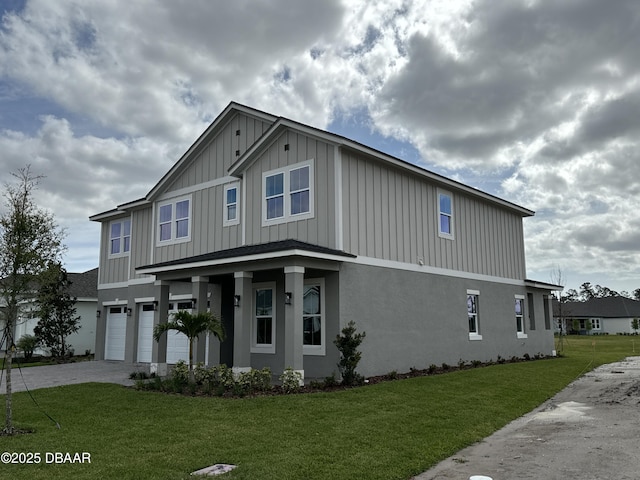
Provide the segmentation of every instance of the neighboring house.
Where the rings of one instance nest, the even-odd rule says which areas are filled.
[[[80,330],[68,336],[66,342],[71,345],[75,355],[84,355],[87,350],[94,354],[95,348],[96,324],[96,314],[98,302],[97,293],[97,287],[98,267],[83,273],[67,273],[70,283],[69,292],[70,296],[76,298],[76,313],[80,318]],[[31,300],[22,303],[20,318],[16,324],[14,337],[16,342],[25,334],[33,335],[35,327],[40,319],[35,314],[37,307],[35,301]],[[47,350],[40,348],[34,353],[45,355],[50,354]]]
[[[355,321],[358,332],[366,332],[358,372],[368,376],[444,363],[555,353],[549,294],[558,286],[526,280],[523,220],[534,212],[337,135],[232,102],[144,198],[125,203],[90,218],[102,224],[96,357],[131,362],[149,362],[153,371],[164,372],[168,363],[187,358],[187,338],[170,332],[158,343],[152,340],[153,325],[166,321],[172,310],[210,310],[221,316],[228,336],[225,342],[201,340],[196,348],[198,360],[210,364],[225,363],[238,371],[269,366],[276,375],[289,366],[307,377],[323,377],[336,372],[339,353],[332,342],[349,321]]]
[[[556,301],[553,302],[554,318],[554,325],[557,332],[560,325],[564,325],[563,333],[600,334],[625,334],[634,333],[631,324],[634,318],[640,318],[640,301],[619,296],[612,297],[594,298],[584,302],[566,302],[561,305]]]

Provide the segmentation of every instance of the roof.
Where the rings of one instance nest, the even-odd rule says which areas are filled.
[[[97,298],[98,268],[95,268],[83,273],[68,273],[67,277],[71,284],[69,290],[69,292],[72,297],[83,298]]]
[[[612,318],[629,318],[640,317],[640,301],[635,300],[620,296],[613,297],[593,298],[584,302],[569,302],[563,303],[563,315],[567,317],[574,317],[585,318],[589,317]],[[558,303],[554,301],[554,315],[559,316]]]
[[[271,142],[284,131],[293,130],[351,150],[386,163],[442,185],[447,188],[454,189],[503,207],[526,217],[535,215],[533,211],[493,195],[435,173],[417,165],[390,155],[345,137],[282,117],[277,116],[234,102],[230,103],[172,167],[149,192],[144,198],[120,204],[117,208],[93,215],[89,220],[102,221],[121,215],[134,208],[147,205],[156,199],[167,186],[180,174],[181,170],[207,146],[212,138],[238,113],[249,115],[272,123],[271,127],[228,169],[231,176],[242,176],[243,171],[248,168]]]
[[[357,256],[342,251],[291,239],[258,244],[248,245],[180,259],[158,263],[137,268],[138,272],[151,273],[154,271],[169,270],[176,269],[170,267],[193,266],[197,264],[228,263],[223,260],[243,261],[252,259],[263,254],[271,254],[279,252],[289,255],[295,255],[307,253],[318,254],[330,257],[339,258],[354,258]]]

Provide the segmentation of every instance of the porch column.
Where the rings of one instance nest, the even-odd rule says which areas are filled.
[[[285,304],[284,353],[284,368],[290,368],[301,373],[303,380],[304,378],[303,341],[303,303],[304,281],[304,267],[298,266],[289,266],[284,268],[285,278],[285,295],[290,294],[290,304]]]
[[[170,282],[162,281],[154,281],[154,296],[158,304],[154,314],[154,327],[159,324],[168,322],[169,294]],[[160,376],[165,376],[167,373],[166,355],[167,351],[167,334],[161,335],[160,342],[152,341],[152,361],[150,365],[150,373],[155,373]]]
[[[191,278],[192,286],[192,295],[195,300],[195,305],[193,309],[193,313],[202,313],[207,311],[207,303],[208,277],[195,276]],[[196,363],[205,361],[206,338],[208,336],[204,333],[199,336],[194,342],[193,349],[194,347],[194,362]]]
[[[222,322],[222,288],[220,284],[209,284],[209,312],[212,314]],[[216,365],[220,364],[220,349],[221,351],[220,341],[210,333],[209,338],[209,346],[206,357],[205,363],[208,365]]]
[[[250,350],[251,342],[252,302],[252,284],[253,272],[234,272],[235,284],[235,295],[238,300],[237,304],[234,308],[234,339],[233,362],[233,369],[234,373],[238,373],[250,370],[251,366]]]

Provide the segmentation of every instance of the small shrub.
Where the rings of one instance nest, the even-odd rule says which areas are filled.
[[[442,363],[441,367],[443,371],[448,371],[450,368],[450,366],[446,363]]]
[[[334,387],[338,385],[338,382],[335,375],[335,371],[329,376],[325,377],[324,382],[324,387],[326,388],[330,388]]]
[[[497,359],[497,363],[499,364],[503,364],[505,363],[505,359],[499,355],[498,355]]]
[[[149,374],[148,374],[144,371],[134,371],[129,375],[129,379],[134,380],[145,380],[150,378]]]
[[[431,364],[427,369],[427,373],[431,375],[432,374],[436,373],[437,369],[437,367],[435,364]]]
[[[361,353],[358,348],[366,336],[366,332],[356,333],[355,323],[351,321],[341,330],[341,335],[337,335],[334,343],[340,352],[341,356],[338,366],[342,379],[343,384],[348,385],[355,385],[364,383],[364,378],[356,373],[357,366],[361,358]]]
[[[464,369],[465,365],[466,367],[466,363],[461,357],[458,362],[458,368],[460,369]]]
[[[28,362],[32,359],[35,349],[39,347],[40,342],[36,336],[27,334],[21,337],[16,344],[17,349],[23,352],[25,361]]]
[[[478,360],[473,360],[471,363],[472,367],[475,368],[480,367],[482,365],[482,361]]]
[[[388,380],[394,380],[398,379],[398,372],[395,370],[392,371],[385,375],[385,378]]]
[[[526,361],[530,361],[531,359],[530,355],[527,353],[524,354],[524,358]]]
[[[301,389],[302,380],[302,376],[300,372],[294,370],[289,366],[278,379],[282,382],[282,391],[287,394],[296,393]]]

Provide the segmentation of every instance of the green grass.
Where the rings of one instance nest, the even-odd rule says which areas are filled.
[[[434,376],[393,381],[338,392],[237,399],[186,397],[139,391],[114,385],[88,384],[38,390],[33,393],[42,410],[38,409],[26,393],[14,394],[15,423],[20,427],[35,429],[32,434],[0,438],[0,452],[40,452],[44,461],[38,465],[0,465],[0,478],[26,479],[75,478],[118,479],[186,479],[192,471],[216,463],[231,463],[240,466],[222,479],[406,479],[425,470],[464,447],[481,439],[540,404],[587,370],[634,354],[636,339],[632,337],[610,336],[606,337],[569,337],[563,346],[564,358],[500,365],[454,372]],[[91,465],[53,465],[44,463],[45,452],[90,452]],[[43,411],[58,421],[63,427],[58,431]]]

